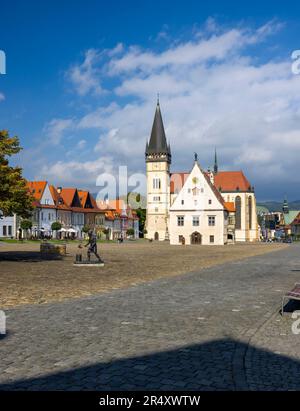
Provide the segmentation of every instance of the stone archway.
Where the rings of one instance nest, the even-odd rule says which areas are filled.
[[[154,236],[154,240],[158,241],[159,239],[159,233],[157,232],[155,232]]]
[[[192,232],[191,239],[191,244],[202,244],[202,235],[198,232],[194,232],[193,234]]]

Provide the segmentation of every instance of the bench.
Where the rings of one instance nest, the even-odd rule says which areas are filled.
[[[282,308],[281,313],[283,316],[284,310],[284,303],[286,299],[292,300],[296,300],[300,301],[300,283],[295,283],[294,288],[290,291],[286,293],[283,297],[282,302]]]

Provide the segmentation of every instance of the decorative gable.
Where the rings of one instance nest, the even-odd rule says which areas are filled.
[[[51,193],[48,183],[47,183],[44,189],[40,202],[41,205],[47,205],[54,206],[55,204],[55,202]]]
[[[215,192],[215,189],[208,178],[207,178],[197,162],[195,162],[194,166],[183,186],[170,209],[170,211],[179,210],[183,211],[200,210],[224,210],[223,202],[218,193]]]

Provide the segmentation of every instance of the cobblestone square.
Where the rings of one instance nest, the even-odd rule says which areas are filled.
[[[68,294],[41,304],[23,304],[16,307],[6,305],[7,334],[0,339],[1,362],[0,367],[0,389],[17,390],[143,390],[167,389],[180,390],[300,390],[300,355],[299,335],[293,334],[291,328],[293,322],[290,310],[282,317],[279,312],[282,295],[299,280],[300,268],[300,247],[296,245],[272,248],[255,250],[255,246],[238,246],[234,259],[225,253],[221,258],[219,248],[199,247],[166,249],[165,253],[173,253],[174,259],[169,256],[163,271],[165,275],[156,275],[154,269],[161,245],[154,245],[148,258],[153,260],[152,270],[147,271],[142,264],[131,257],[132,267],[138,267],[142,281],[138,281],[136,276],[114,286],[112,281],[107,289],[93,288],[89,296]],[[102,248],[103,258],[112,264],[125,264],[122,257],[138,254],[132,250],[141,247],[141,255],[145,255],[145,244],[115,248],[123,252],[109,251],[110,244]],[[87,275],[91,285],[96,277],[82,271],[80,275],[86,292]],[[2,280],[4,268],[18,263],[7,258],[0,262]],[[73,256],[69,255],[66,260],[48,262],[56,264],[71,264]],[[191,252],[197,259],[198,268],[184,263],[191,260]],[[70,279],[74,269],[70,266],[70,274],[67,270],[59,274]],[[27,272],[31,280],[38,270],[33,268]],[[30,267],[38,267],[39,262],[23,262]],[[109,278],[109,268],[102,274],[105,279]],[[41,277],[45,284],[48,273]],[[61,278],[63,289],[67,279]],[[80,282],[80,276],[76,279],[76,287]],[[116,278],[116,274],[111,274],[111,280]],[[240,255],[248,250],[249,255]],[[184,261],[179,268],[178,261]],[[57,274],[55,281],[60,281]]]

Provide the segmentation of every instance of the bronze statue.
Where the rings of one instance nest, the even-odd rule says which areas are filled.
[[[95,233],[91,230],[89,230],[88,233],[88,243],[84,246],[87,247],[87,246],[89,247],[87,253],[88,261],[90,262],[91,257],[91,253],[93,253],[97,258],[99,262],[104,263],[97,252],[97,238]]]

